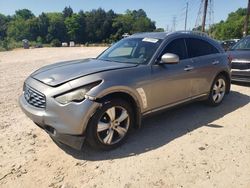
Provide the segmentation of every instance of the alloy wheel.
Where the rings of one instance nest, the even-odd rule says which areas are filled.
[[[126,109],[120,106],[115,106],[106,110],[103,114],[98,122],[97,129],[97,135],[99,140],[104,144],[108,145],[112,145],[117,143],[123,139],[127,133],[130,125],[130,120],[128,112]]]
[[[213,90],[213,92],[212,97],[215,103],[220,103],[222,100],[225,94],[226,88],[226,84],[224,79],[220,78],[214,83]]]

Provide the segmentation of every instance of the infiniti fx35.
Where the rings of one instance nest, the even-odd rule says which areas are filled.
[[[173,32],[171,33],[143,33],[135,34],[116,43],[94,59],[87,59],[62,62],[46,66],[32,73],[25,81],[23,88],[23,93],[20,98],[20,105],[25,114],[36,124],[43,129],[55,140],[77,149],[81,148],[85,139],[93,148],[105,150],[115,148],[125,141],[131,129],[140,127],[141,118],[146,115],[184,103],[196,100],[206,100],[211,106],[217,106],[222,102],[224,97],[230,90],[230,63],[220,44],[201,33],[189,32]]]

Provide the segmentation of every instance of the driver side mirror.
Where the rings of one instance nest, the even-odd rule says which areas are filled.
[[[178,64],[180,60],[179,61],[179,56],[175,54],[169,53],[164,54],[161,58],[161,60],[160,64]]]

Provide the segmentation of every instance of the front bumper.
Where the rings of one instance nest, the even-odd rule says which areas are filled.
[[[46,125],[46,126],[35,123],[36,124],[41,128],[47,132],[54,141],[61,144],[61,143],[69,146],[75,149],[80,150],[81,150],[82,147],[85,139],[85,136],[81,135],[80,136],[74,135],[62,134],[58,132],[52,127]]]
[[[237,69],[232,69],[232,81],[245,82],[246,82],[250,83],[250,69],[243,69],[245,70]]]
[[[81,149],[82,144],[84,140],[85,131],[89,120],[95,112],[97,108],[98,108],[100,104],[91,100],[87,99],[79,103],[70,103],[66,105],[62,105],[55,101],[54,98],[46,95],[46,108],[38,108],[28,103],[25,98],[23,93],[19,99],[19,103],[22,110],[31,120],[41,128],[47,132],[54,140],[58,141],[76,149]]]

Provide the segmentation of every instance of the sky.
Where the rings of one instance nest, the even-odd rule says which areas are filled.
[[[185,10],[187,1],[189,4],[187,25],[187,29],[192,29],[195,25],[201,2],[201,0],[0,0],[0,13],[7,15],[13,15],[15,12],[15,10],[26,8],[31,10],[36,16],[43,12],[59,12],[63,10],[65,6],[70,6],[76,13],[80,10],[87,11],[94,9],[101,8],[108,10],[113,9],[117,13],[124,13],[127,9],[134,10],[142,9],[145,10],[149,18],[156,22],[156,26],[162,28],[170,30],[174,28],[173,21],[175,16],[176,23],[175,30],[184,30]],[[214,13],[214,17],[213,22],[216,23],[227,18],[228,13],[236,10],[241,7],[243,8],[247,7],[247,0],[213,0]]]

